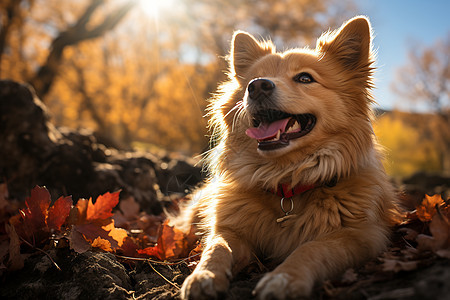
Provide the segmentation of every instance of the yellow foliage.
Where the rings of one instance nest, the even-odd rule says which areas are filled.
[[[435,171],[439,170],[439,153],[434,142],[421,134],[416,128],[406,124],[401,118],[397,118],[395,113],[389,113],[380,117],[374,124],[374,130],[380,144],[386,148],[386,157],[384,164],[387,171],[390,175],[397,177],[403,177],[411,175],[418,171]]]

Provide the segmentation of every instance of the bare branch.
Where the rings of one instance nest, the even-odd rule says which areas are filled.
[[[50,52],[45,63],[39,69],[34,77],[30,81],[31,85],[35,88],[37,95],[43,100],[45,100],[45,95],[49,92],[52,85],[58,72],[60,63],[61,63],[64,49],[69,46],[77,44],[81,42],[99,37],[111,30],[117,25],[136,3],[136,1],[130,1],[125,4],[106,17],[102,23],[90,30],[86,27],[95,11],[104,3],[104,0],[94,0],[87,8],[76,24],[59,34],[52,43]]]

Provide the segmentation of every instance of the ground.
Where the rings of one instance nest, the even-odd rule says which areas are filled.
[[[189,159],[176,156],[126,152],[110,149],[98,143],[91,133],[79,132],[56,128],[50,123],[44,106],[27,87],[11,81],[0,81],[0,197],[0,299],[176,299],[181,285],[192,269],[192,263],[167,261],[163,254],[158,258],[141,256],[137,259],[124,258],[114,249],[103,251],[90,240],[87,251],[72,247],[73,239],[68,233],[78,226],[87,226],[79,220],[63,226],[61,222],[56,228],[43,227],[35,228],[40,235],[43,228],[47,236],[40,241],[39,247],[30,245],[37,241],[12,234],[9,225],[20,225],[19,209],[25,210],[24,203],[34,185],[46,185],[54,202],[60,195],[72,195],[73,200],[83,197],[87,198],[122,189],[120,201],[114,217],[116,226],[125,228],[129,233],[140,228],[142,237],[137,239],[148,246],[157,241],[157,231],[154,226],[160,225],[163,218],[161,209],[173,200],[173,194],[181,195],[201,181],[200,167],[194,167]],[[428,217],[409,214],[407,223],[393,227],[392,242],[388,250],[375,259],[316,286],[310,299],[450,299],[450,249],[449,200],[425,207],[435,215]],[[402,201],[409,210],[414,210],[422,201],[426,193],[442,195],[447,200],[450,194],[450,178],[438,175],[417,174],[398,183]],[[248,267],[234,278],[225,299],[252,299],[251,293],[258,281],[271,267],[263,262]],[[24,266],[14,264],[13,252],[25,259]],[[94,219],[99,224],[112,224],[112,217]],[[133,200],[122,208],[120,204]],[[47,213],[48,204],[43,211]]]

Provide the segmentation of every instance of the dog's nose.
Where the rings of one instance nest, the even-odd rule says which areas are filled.
[[[270,80],[266,79],[258,78],[257,79],[253,79],[248,85],[247,89],[249,94],[249,97],[254,100],[256,100],[262,96],[269,97],[273,92],[275,88],[275,84]]]

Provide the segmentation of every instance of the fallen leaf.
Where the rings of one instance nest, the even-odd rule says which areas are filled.
[[[438,207],[444,204],[444,202],[442,198],[439,194],[435,194],[437,195],[431,196],[425,195],[425,197],[420,205],[416,207],[418,208],[416,209],[417,213],[417,216],[422,222],[431,221],[433,217],[436,213],[436,207]]]
[[[353,268],[349,268],[351,269],[347,269],[342,276],[342,282],[347,283],[352,283],[357,281],[358,279],[358,275]]]
[[[92,247],[99,248],[103,250],[108,252],[112,252],[111,245],[111,243],[107,240],[100,238],[102,237],[98,237],[91,243]]]
[[[7,200],[9,196],[7,185],[6,183],[1,183],[0,186],[0,210],[5,209],[9,204]]]
[[[123,243],[119,250],[124,256],[135,257],[136,257],[138,253],[137,254],[138,247],[131,237],[127,236],[123,241]]]
[[[8,269],[12,271],[18,270],[23,268],[24,264],[24,262],[23,258],[20,253],[20,241],[19,236],[18,236],[14,227],[8,224],[5,224],[5,229],[10,239],[9,250],[9,252]]]
[[[99,237],[110,242],[111,246],[114,250],[118,248],[123,244],[123,240],[127,235],[126,231],[119,228],[115,228],[113,220],[109,219],[107,224],[100,224],[96,222],[76,225],[73,230],[77,230],[84,236],[86,240],[92,243],[96,239]]]
[[[440,250],[436,251],[436,253],[439,257],[444,258],[450,259],[450,249],[443,249],[445,250]]]
[[[133,197],[128,197],[128,198],[120,200],[119,205],[119,210],[116,210],[112,218],[113,218],[117,227],[125,228],[129,230],[130,229],[136,229],[137,224],[140,214],[140,205],[135,201]]]
[[[431,250],[435,252],[439,250],[444,250],[450,248],[450,224],[448,219],[441,213],[439,208],[437,208],[436,211],[437,212],[434,216],[430,224],[430,231],[432,236],[421,234],[417,236],[418,247],[420,251],[427,250]]]
[[[74,222],[70,224],[81,224],[86,222],[87,214],[87,210],[90,200],[83,199],[79,199],[75,207],[78,210],[74,212],[74,220],[71,220],[71,222]]]
[[[398,231],[406,234],[403,236],[406,240],[415,241],[418,235],[417,231],[414,230],[410,228],[404,227],[406,228],[400,228]]]
[[[60,197],[48,211],[46,222],[49,229],[59,230],[64,223],[68,217],[72,206],[72,196],[66,197]]]
[[[407,261],[405,262],[393,259],[383,259],[383,263],[382,267],[383,271],[387,272],[392,271],[396,273],[402,271],[412,271],[418,268],[418,261]]]
[[[99,219],[105,219],[109,218],[113,216],[112,210],[119,202],[119,197],[120,191],[116,191],[118,192],[110,193],[108,192],[103,195],[98,196],[95,203],[92,203],[92,199],[89,199],[86,214],[86,219],[87,221]]]
[[[86,241],[86,240],[81,233],[74,228],[76,226],[72,226],[72,229],[68,237],[70,248],[74,250],[76,252],[81,254],[89,250],[91,247],[90,243]]]
[[[160,234],[156,246],[146,248],[138,251],[139,254],[155,257],[161,260],[165,260],[174,259],[182,257],[187,257],[189,253],[195,246],[195,242],[197,241],[198,237],[193,234],[192,227],[189,233],[182,231],[173,226],[168,225],[168,220],[161,225]]]
[[[128,198],[121,200],[119,204],[119,208],[123,215],[125,219],[129,220],[133,220],[138,218],[139,217],[140,207],[139,203],[136,202],[134,198],[130,196]]]
[[[128,236],[126,230],[120,228],[116,228],[115,225],[114,221],[113,219],[111,223],[101,228],[108,232],[108,236],[117,241],[118,247],[121,247],[125,238]]]
[[[47,215],[47,211],[49,207],[51,201],[50,199],[50,195],[47,189],[44,187],[37,186],[32,189],[30,197],[27,197],[25,203],[27,207],[24,211],[26,221],[34,227],[34,229],[39,229],[45,227],[45,220]]]

